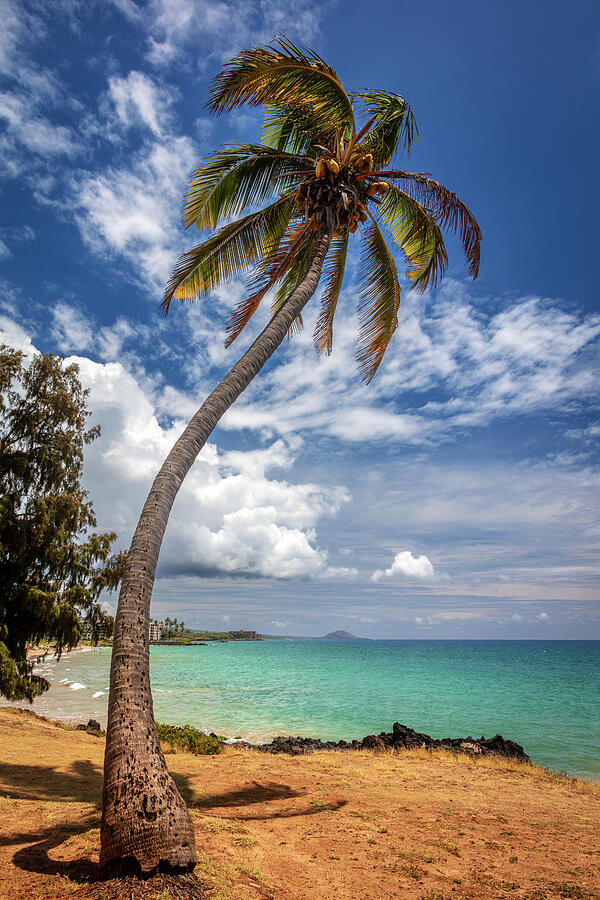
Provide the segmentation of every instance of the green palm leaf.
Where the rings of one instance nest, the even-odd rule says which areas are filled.
[[[410,265],[408,276],[413,283],[411,288],[421,292],[430,286],[435,286],[446,270],[448,263],[448,259],[442,233],[433,215],[410,195],[393,185],[379,207],[379,212],[382,220],[389,227],[395,242],[404,253]]]
[[[455,193],[423,173],[412,173],[401,171],[385,171],[377,174],[383,177],[403,180],[405,191],[424,206],[442,228],[447,228],[458,235],[467,259],[469,273],[476,279],[479,269],[482,232],[475,218],[466,205],[461,202]]]
[[[262,210],[248,215],[237,221],[223,227],[202,244],[181,256],[167,285],[162,307],[166,315],[172,298],[183,300],[200,299],[222,282],[246,271],[254,261],[264,256],[277,246],[295,212],[294,199],[284,197]]]
[[[274,45],[241,51],[225,65],[213,83],[209,108],[214,113],[219,114],[247,103],[253,107],[262,105],[279,106],[312,105],[314,116],[324,127],[333,122],[342,129],[349,128],[354,129],[354,118],[352,104],[335,71],[317,54],[311,50],[302,51],[286,38],[280,38]]]
[[[327,145],[335,132],[334,123],[323,123],[320,117],[316,115],[312,106],[304,103],[298,103],[291,106],[269,106],[265,111],[262,136],[262,143],[270,147],[296,154],[313,154],[315,144]]]
[[[369,115],[376,117],[376,122],[362,143],[373,154],[376,167],[387,166],[400,145],[405,152],[410,153],[414,140],[418,138],[418,130],[411,106],[400,95],[378,90],[368,90],[354,95],[355,99],[362,104]]]
[[[325,287],[322,295],[320,313],[316,325],[314,335],[314,343],[317,354],[325,350],[330,354],[333,346],[333,320],[342,286],[345,269],[349,235],[346,230],[342,235],[332,241],[331,249],[323,267],[323,274],[326,279]]]
[[[183,214],[183,222],[186,229],[194,225],[198,231],[215,227],[221,219],[235,216],[246,207],[258,205],[272,199],[276,193],[285,192],[289,187],[290,179],[280,177],[299,170],[312,168],[314,161],[302,155],[288,153],[259,145],[234,143],[210,157],[192,176],[188,185]]]
[[[377,224],[373,222],[363,230],[363,240],[360,275],[363,285],[360,292],[359,315],[359,339],[357,351],[357,358],[363,381],[369,383],[378,369],[393,333],[397,327],[401,290],[395,264],[386,241]]]
[[[285,274],[293,263],[295,257],[305,240],[310,227],[307,223],[298,226],[287,233],[272,252],[268,253],[265,261],[251,282],[251,294],[238,303],[230,315],[226,330],[227,336],[225,343],[227,348],[239,335],[257,309],[266,294]]]

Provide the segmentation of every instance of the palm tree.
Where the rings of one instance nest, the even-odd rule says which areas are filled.
[[[324,278],[321,305],[314,337],[317,352],[332,350],[334,316],[339,299],[350,238],[356,233],[361,242],[358,363],[365,382],[373,379],[398,322],[401,288],[389,237],[407,259],[412,290],[423,291],[439,282],[448,261],[441,228],[458,232],[472,277],[477,276],[481,234],[478,223],[456,195],[428,176],[390,168],[397,150],[410,151],[417,132],[411,107],[400,95],[373,89],[349,96],[334,71],[313,50],[302,51],[283,37],[270,46],[239,52],[214,80],[209,107],[216,115],[245,104],[266,107],[262,143],[229,145],[206,160],[190,179],[184,210],[184,225],[200,232],[210,228],[214,234],[180,258],[167,287],[163,305],[166,314],[172,300],[200,299],[220,283],[253,267],[247,296],[233,312],[227,326],[227,347],[235,340],[267,294],[274,290],[273,315],[262,333],[200,407],[167,457],[152,486],[129,550],[115,625],[105,764],[101,862],[108,866],[132,862],[144,872],[162,866],[189,868],[195,864],[194,830],[187,809],[167,771],[154,724],[149,678],[148,617],[159,551],[174,499],[185,477],[215,426],[287,335],[301,324],[301,312]]]

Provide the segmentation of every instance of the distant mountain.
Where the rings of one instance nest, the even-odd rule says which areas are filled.
[[[341,630],[331,632],[325,635],[322,639],[346,640],[355,639],[360,639],[354,635],[347,631]]]

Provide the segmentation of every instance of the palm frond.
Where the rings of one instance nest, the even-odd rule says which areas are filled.
[[[320,117],[316,115],[311,105],[304,103],[295,103],[294,105],[276,106],[270,106],[266,108],[263,121],[262,142],[265,146],[295,154],[314,155],[314,145],[319,144],[328,145],[336,131],[332,122],[324,123]]]
[[[242,51],[226,64],[213,83],[208,105],[211,112],[218,114],[231,110],[245,103],[253,107],[262,105],[275,106],[293,106],[299,104],[310,104],[313,108],[313,115],[324,125],[333,122],[340,128],[354,127],[352,104],[335,71],[313,50],[301,50],[286,38],[281,37],[272,45]]]
[[[379,207],[379,213],[383,221],[389,228],[395,242],[404,253],[410,265],[408,276],[412,282],[412,289],[422,292],[428,287],[436,285],[443,275],[448,265],[448,259],[442,233],[433,215],[416,200],[408,194],[392,184]]]
[[[320,354],[324,349],[330,355],[333,344],[333,320],[342,286],[345,269],[349,235],[346,230],[342,235],[332,241],[331,248],[323,267],[323,274],[326,280],[325,287],[322,295],[320,313],[314,330],[314,343],[316,351]]]
[[[363,105],[368,114],[375,117],[376,121],[366,137],[363,143],[373,155],[376,167],[387,166],[399,148],[410,154],[414,141],[418,139],[418,130],[412,108],[402,96],[388,92],[377,90],[368,90],[354,95],[356,100]]]
[[[307,222],[289,231],[272,251],[267,253],[266,260],[250,283],[251,294],[238,303],[230,315],[226,329],[226,336],[225,346],[229,347],[242,331],[254,313],[269,290],[283,277],[290,267],[298,250],[310,228]]]
[[[428,210],[440,226],[458,234],[467,260],[467,269],[475,280],[479,270],[482,233],[479,225],[467,206],[460,201],[457,195],[424,173],[412,173],[401,171],[386,171],[373,173],[380,177],[404,180],[404,190]]]
[[[363,239],[360,275],[363,285],[360,292],[359,313],[359,339],[357,351],[357,358],[363,380],[368,384],[378,369],[393,333],[397,327],[401,290],[394,261],[386,241],[377,224],[374,222],[363,229]]]
[[[278,244],[295,212],[294,200],[285,196],[264,209],[246,216],[220,229],[206,241],[181,256],[167,285],[162,305],[163,311],[167,313],[172,299],[184,300],[200,299],[219,284],[246,271],[255,260],[265,256],[267,252]]]
[[[193,226],[199,231],[215,227],[221,219],[235,216],[246,207],[262,204],[289,188],[288,180],[281,177],[303,168],[311,168],[314,161],[299,154],[292,154],[259,145],[233,143],[207,159],[201,167],[191,176],[187,189],[183,213],[183,223],[186,228]]]

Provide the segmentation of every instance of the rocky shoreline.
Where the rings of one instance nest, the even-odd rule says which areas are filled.
[[[419,748],[432,750],[439,749],[476,756],[489,756],[502,757],[528,763],[532,762],[521,745],[505,739],[499,734],[487,739],[483,736],[477,739],[472,737],[435,739],[424,733],[420,733],[400,723],[394,723],[392,732],[382,732],[377,735],[368,735],[359,740],[345,741],[322,741],[317,738],[278,736],[269,743],[256,746],[244,741],[236,741],[237,746],[244,746],[270,753],[286,753],[292,755],[308,754],[318,750],[332,750],[345,751],[369,749],[382,751]]]
[[[317,738],[297,736],[277,736],[271,742],[263,744],[252,744],[241,739],[231,742],[236,746],[273,754],[306,755],[318,750],[350,751],[357,750],[376,750],[381,752],[415,748],[432,750],[441,749],[473,756],[492,757],[501,757],[526,763],[531,763],[530,757],[526,754],[522,746],[497,734],[491,738],[449,738],[435,739],[425,733],[417,732],[401,723],[394,723],[392,732],[382,732],[377,735],[368,735],[359,740],[323,741]],[[78,724],[76,729],[100,736],[105,733],[97,721],[90,719],[87,724]],[[222,741],[224,739],[212,731],[209,736]]]

